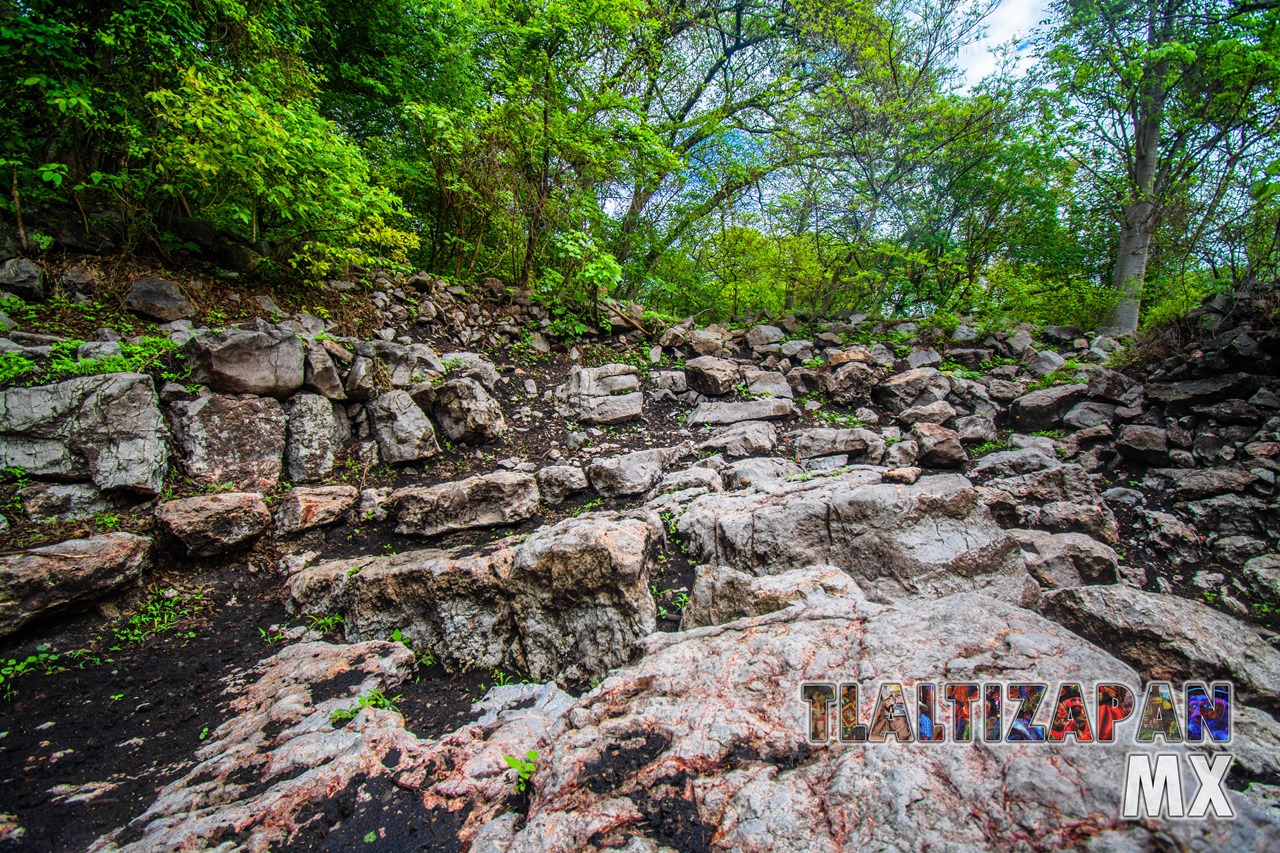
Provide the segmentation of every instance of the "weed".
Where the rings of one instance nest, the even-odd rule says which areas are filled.
[[[539,756],[537,751],[531,750],[524,755],[523,759],[515,756],[504,756],[504,760],[510,767],[516,771],[515,792],[522,795],[529,789],[532,777],[536,769],[536,763]]]
[[[686,608],[689,602],[689,598],[688,594],[684,592],[679,592],[672,599],[672,603],[677,609],[682,610]]]
[[[124,626],[114,629],[113,633],[119,643],[141,643],[153,636],[174,630],[185,620],[195,615],[209,605],[202,592],[183,592],[174,588],[162,589],[157,585],[151,585],[149,598],[138,611],[132,614]],[[187,640],[195,637],[194,631],[184,633]]]
[[[100,511],[94,515],[94,523],[99,529],[109,531],[114,531],[119,528],[121,520],[117,514],[106,511]]]
[[[266,643],[271,644],[281,643],[286,640],[286,636],[285,632],[281,630],[271,633],[265,628],[259,627],[259,631],[262,638]]]
[[[573,516],[578,516],[584,513],[589,512],[600,506],[602,503],[602,498],[597,498],[583,504],[575,510],[574,509]]]
[[[199,736],[199,741],[204,741],[208,736],[210,732],[210,728],[207,725],[203,727],[201,732]]]
[[[345,625],[345,620],[340,614],[332,614],[327,616],[321,617],[314,615],[308,615],[310,629],[324,633],[336,630],[339,625]]]
[[[402,695],[388,697],[380,690],[374,689],[360,695],[354,705],[334,710],[330,715],[331,723],[336,726],[343,725],[356,717],[364,708],[371,707],[398,712],[398,709],[394,703],[402,699]]]

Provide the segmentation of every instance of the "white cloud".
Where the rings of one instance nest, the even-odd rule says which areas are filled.
[[[975,84],[984,76],[996,69],[997,61],[989,49],[1015,39],[1022,41],[1028,38],[1033,30],[1047,15],[1049,0],[1003,0],[1002,4],[988,17],[986,37],[968,47],[959,56],[959,65],[964,72],[967,86]]]

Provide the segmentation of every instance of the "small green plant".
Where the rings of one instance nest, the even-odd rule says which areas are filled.
[[[602,504],[602,498],[596,498],[585,503],[576,509],[573,513],[574,516],[578,516],[584,513],[589,512],[598,507]]]
[[[109,697],[111,701],[119,701],[123,699],[126,694],[122,693],[116,693],[118,694],[113,694]]]
[[[194,616],[208,606],[207,600],[202,592],[186,592],[176,589],[162,589],[157,585],[152,585],[148,599],[139,610],[130,615],[125,625],[112,631],[118,643],[141,643],[153,636],[174,630],[186,620]],[[188,639],[195,637],[193,632],[185,632]]]
[[[204,741],[208,736],[210,732],[210,728],[207,725],[203,727],[199,736],[199,741]]]
[[[494,679],[494,686],[505,686],[516,682],[516,678],[496,668],[491,668],[491,674]]]
[[[689,602],[689,598],[688,594],[684,592],[679,592],[672,599],[672,603],[677,609],[682,610],[686,608]]]
[[[35,362],[17,353],[11,352],[2,352],[0,356],[0,385],[7,385],[33,372],[36,367]]]
[[[321,633],[327,633],[334,630],[340,625],[345,625],[345,620],[340,614],[332,614],[324,617],[313,615],[308,615],[309,626],[311,630],[319,631]]]
[[[529,790],[532,777],[536,769],[536,763],[539,756],[537,751],[529,750],[522,759],[515,756],[504,756],[504,760],[508,766],[516,771],[515,793],[522,794]]]
[[[259,627],[259,631],[263,641],[269,644],[283,643],[286,639],[286,635],[284,631],[278,630],[274,632],[268,632],[266,628]]]
[[[463,365],[463,359],[459,357],[450,357],[441,360],[441,365],[447,375]]]
[[[344,724],[354,718],[364,709],[370,707],[398,712],[398,709],[394,703],[403,699],[402,695],[388,697],[380,690],[374,689],[360,695],[354,705],[334,710],[330,715],[331,723],[336,726]]]
[[[94,515],[94,523],[99,529],[109,531],[114,531],[119,528],[121,520],[117,514],[106,511],[100,511]]]

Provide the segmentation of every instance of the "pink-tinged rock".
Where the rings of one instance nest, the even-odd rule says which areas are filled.
[[[294,488],[285,496],[275,514],[278,533],[287,535],[333,524],[340,520],[344,512],[352,506],[359,497],[359,490],[346,484],[312,488]]]
[[[221,493],[176,500],[160,504],[155,511],[156,520],[166,532],[183,545],[190,556],[214,556],[250,543],[267,530],[273,520],[260,493]]]
[[[86,604],[136,582],[150,565],[151,538],[116,531],[84,539],[75,539],[32,549],[0,558],[0,637],[7,636],[33,622]]]

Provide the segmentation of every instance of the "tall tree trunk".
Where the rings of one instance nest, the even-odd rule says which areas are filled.
[[[1154,229],[1154,205],[1149,201],[1139,201],[1126,207],[1121,228],[1121,233],[1112,281],[1120,297],[1112,314],[1111,327],[1115,333],[1130,334],[1137,330],[1147,261]]]

